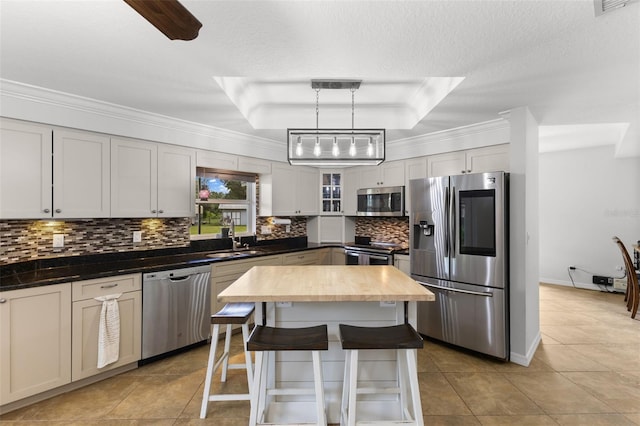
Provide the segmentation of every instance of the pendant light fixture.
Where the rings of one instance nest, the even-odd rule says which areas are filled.
[[[288,162],[293,165],[303,165],[323,167],[335,167],[361,165],[378,165],[385,160],[385,129],[355,129],[355,91],[360,88],[361,80],[311,80],[311,86],[316,92],[316,129],[288,129]],[[351,129],[319,129],[319,94],[321,89],[349,89],[351,93]]]

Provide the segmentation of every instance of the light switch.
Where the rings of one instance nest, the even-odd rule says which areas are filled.
[[[133,243],[140,243],[142,240],[142,235],[141,231],[133,231]]]
[[[60,248],[64,247],[64,234],[53,234],[53,248]]]

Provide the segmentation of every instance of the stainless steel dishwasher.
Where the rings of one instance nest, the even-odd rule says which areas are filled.
[[[211,293],[210,282],[211,266],[202,266],[143,274],[142,344],[142,360],[146,359],[196,343],[207,340],[210,334],[210,315]]]

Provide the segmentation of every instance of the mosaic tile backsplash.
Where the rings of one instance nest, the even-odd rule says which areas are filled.
[[[0,221],[0,264],[25,261],[43,258],[119,252],[178,247],[188,247],[190,243],[189,234],[190,218],[160,218],[156,219],[102,219],[58,221],[10,220]],[[64,248],[53,248],[53,234],[64,234]],[[142,231],[142,243],[132,243],[132,231]]]
[[[409,247],[409,217],[371,217],[359,217],[356,219],[355,236],[370,236],[372,241],[377,241],[401,244],[405,249]]]

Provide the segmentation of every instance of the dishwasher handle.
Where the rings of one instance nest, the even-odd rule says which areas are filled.
[[[190,279],[193,275],[184,275],[186,276],[172,277],[167,278],[172,282],[180,282],[185,281]]]

